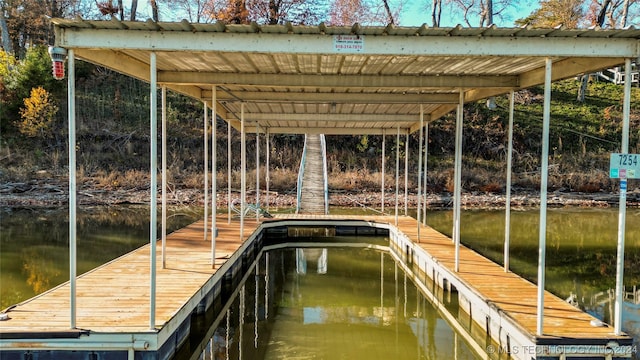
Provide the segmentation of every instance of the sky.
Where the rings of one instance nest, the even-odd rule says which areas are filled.
[[[403,26],[420,26],[425,23],[430,26],[432,25],[431,18],[431,8],[432,0],[391,0],[389,5],[394,6],[394,2],[403,1],[403,10],[398,25]],[[527,16],[534,10],[539,7],[539,0],[512,0],[515,4],[506,9],[503,17],[494,17],[494,21],[498,27],[514,27],[514,21]],[[465,27],[467,26],[461,14],[453,13],[451,6],[447,0],[443,0],[444,6],[442,12],[441,27],[453,27],[459,24]],[[140,1],[138,9],[139,19],[151,18],[151,12],[147,1]],[[479,22],[477,19],[471,22],[472,27],[479,26]],[[160,15],[162,21],[167,21],[167,14],[165,13]],[[178,21],[175,18],[169,21]],[[160,10],[163,10],[161,5]]]
[[[410,0],[404,6],[404,10],[400,20],[400,25],[405,26],[420,26],[424,23],[431,25],[431,0]],[[521,0],[512,2],[516,3],[505,10],[505,14],[502,18],[494,17],[494,21],[498,27],[514,27],[514,21],[526,17],[539,7],[539,2],[536,0]],[[467,26],[461,14],[453,14],[450,5],[445,4],[442,11],[441,27],[453,27],[459,24],[465,27]],[[471,26],[479,26],[479,21],[471,22]]]

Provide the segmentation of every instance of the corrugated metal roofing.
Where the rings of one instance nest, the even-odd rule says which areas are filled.
[[[421,106],[428,122],[436,119],[455,109],[460,90],[464,92],[465,101],[473,101],[542,83],[545,57],[554,61],[554,79],[560,79],[621,64],[626,57],[637,58],[640,30],[567,29],[507,28],[467,28],[460,26],[448,28],[380,26],[347,26],[259,25],[203,24],[186,22],[147,22],[78,20],[52,19],[56,29],[56,45],[75,50],[77,57],[144,80],[149,80],[150,52],[157,55],[158,81],[170,89],[206,101],[211,99],[213,86],[217,89],[218,113],[237,127],[240,116],[240,104],[244,102],[246,118],[253,124],[273,132],[376,133],[398,128],[416,131]],[[352,36],[360,48],[343,50],[337,47],[336,40],[345,35]]]

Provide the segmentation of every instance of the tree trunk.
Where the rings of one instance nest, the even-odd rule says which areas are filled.
[[[0,29],[2,37],[2,46],[6,53],[13,54],[13,51],[11,39],[10,39],[8,27],[6,19],[4,15],[4,9],[0,9]]]
[[[602,6],[597,16],[597,24],[599,27],[603,27],[604,23],[605,22],[608,9],[611,3],[611,0],[604,0],[602,4]]]
[[[118,0],[118,9],[120,17],[120,21],[124,21],[125,20],[124,15],[124,9],[123,0]]]
[[[620,28],[626,28],[627,24],[628,16],[628,12],[630,4],[630,1],[628,0],[624,0],[623,5],[620,22]]]
[[[152,13],[153,21],[157,22],[159,21],[159,17],[158,8],[156,0],[150,0],[150,4],[152,9]]]
[[[389,20],[389,24],[395,24],[393,16],[389,5],[388,0],[383,0],[384,6]]]
[[[131,21],[135,21],[136,20],[136,16],[138,1],[136,0],[132,0],[131,3],[131,10],[130,19]]]
[[[441,13],[442,9],[441,8],[442,4],[442,0],[433,0],[432,5],[432,19],[433,27],[440,27],[441,17]]]
[[[272,25],[276,25],[278,22],[278,16],[279,12],[278,5],[275,0],[269,0],[269,24]]]
[[[587,86],[588,84],[589,74],[585,74],[580,77],[580,86],[578,89],[577,101],[580,102],[584,102]]]

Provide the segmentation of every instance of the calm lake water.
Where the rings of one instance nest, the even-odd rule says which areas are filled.
[[[240,286],[229,307],[207,328],[201,332],[208,334],[199,341],[191,341],[174,360],[193,358],[205,360],[222,359],[356,359],[361,360],[412,359],[481,359],[453,329],[388,253],[370,249],[338,248],[276,249],[263,253],[246,279]]]
[[[565,208],[548,210],[546,287],[562,298],[571,298],[582,308],[610,324],[612,316],[612,290],[615,286],[617,226],[617,209],[588,209]],[[67,213],[65,209],[0,209],[0,305],[2,309],[31,297],[68,280],[68,232]],[[80,211],[78,219],[78,273],[85,272],[148,242],[148,209],[144,207],[87,208]],[[504,211],[468,210],[462,213],[461,242],[499,263],[502,263],[504,235]],[[627,296],[624,306],[622,329],[640,340],[640,296],[633,295],[634,286],[640,288],[640,209],[628,209],[625,258],[625,282]],[[511,270],[535,282],[537,275],[538,210],[512,211]],[[306,299],[314,291],[312,285],[333,277],[334,272],[321,276],[309,270],[302,280],[290,266],[284,271],[282,288],[290,296]],[[169,228],[175,230],[201,217],[201,210],[182,209],[170,209]],[[430,211],[427,216],[428,224],[446,234],[451,235],[452,211]],[[295,310],[292,318],[304,322],[305,316],[328,316],[324,311],[303,302],[302,310]],[[409,316],[404,319],[405,332],[415,331],[410,324],[413,319]],[[336,262],[346,258],[338,253],[329,257]],[[280,255],[286,263],[292,263],[291,254]],[[288,282],[293,280],[296,286],[304,285],[296,293]],[[374,278],[380,279],[379,254],[377,271],[372,271]],[[375,303],[379,306],[380,294],[371,294]],[[383,296],[383,303],[391,304],[393,297],[387,300]],[[395,276],[386,274],[385,282]],[[385,261],[391,267],[392,261]]]

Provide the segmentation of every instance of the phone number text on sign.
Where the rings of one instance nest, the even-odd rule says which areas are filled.
[[[356,35],[335,35],[333,38],[333,47],[335,52],[364,52],[364,37]]]
[[[631,179],[635,179],[640,178],[640,154],[626,154],[612,153],[610,156],[610,178]]]

